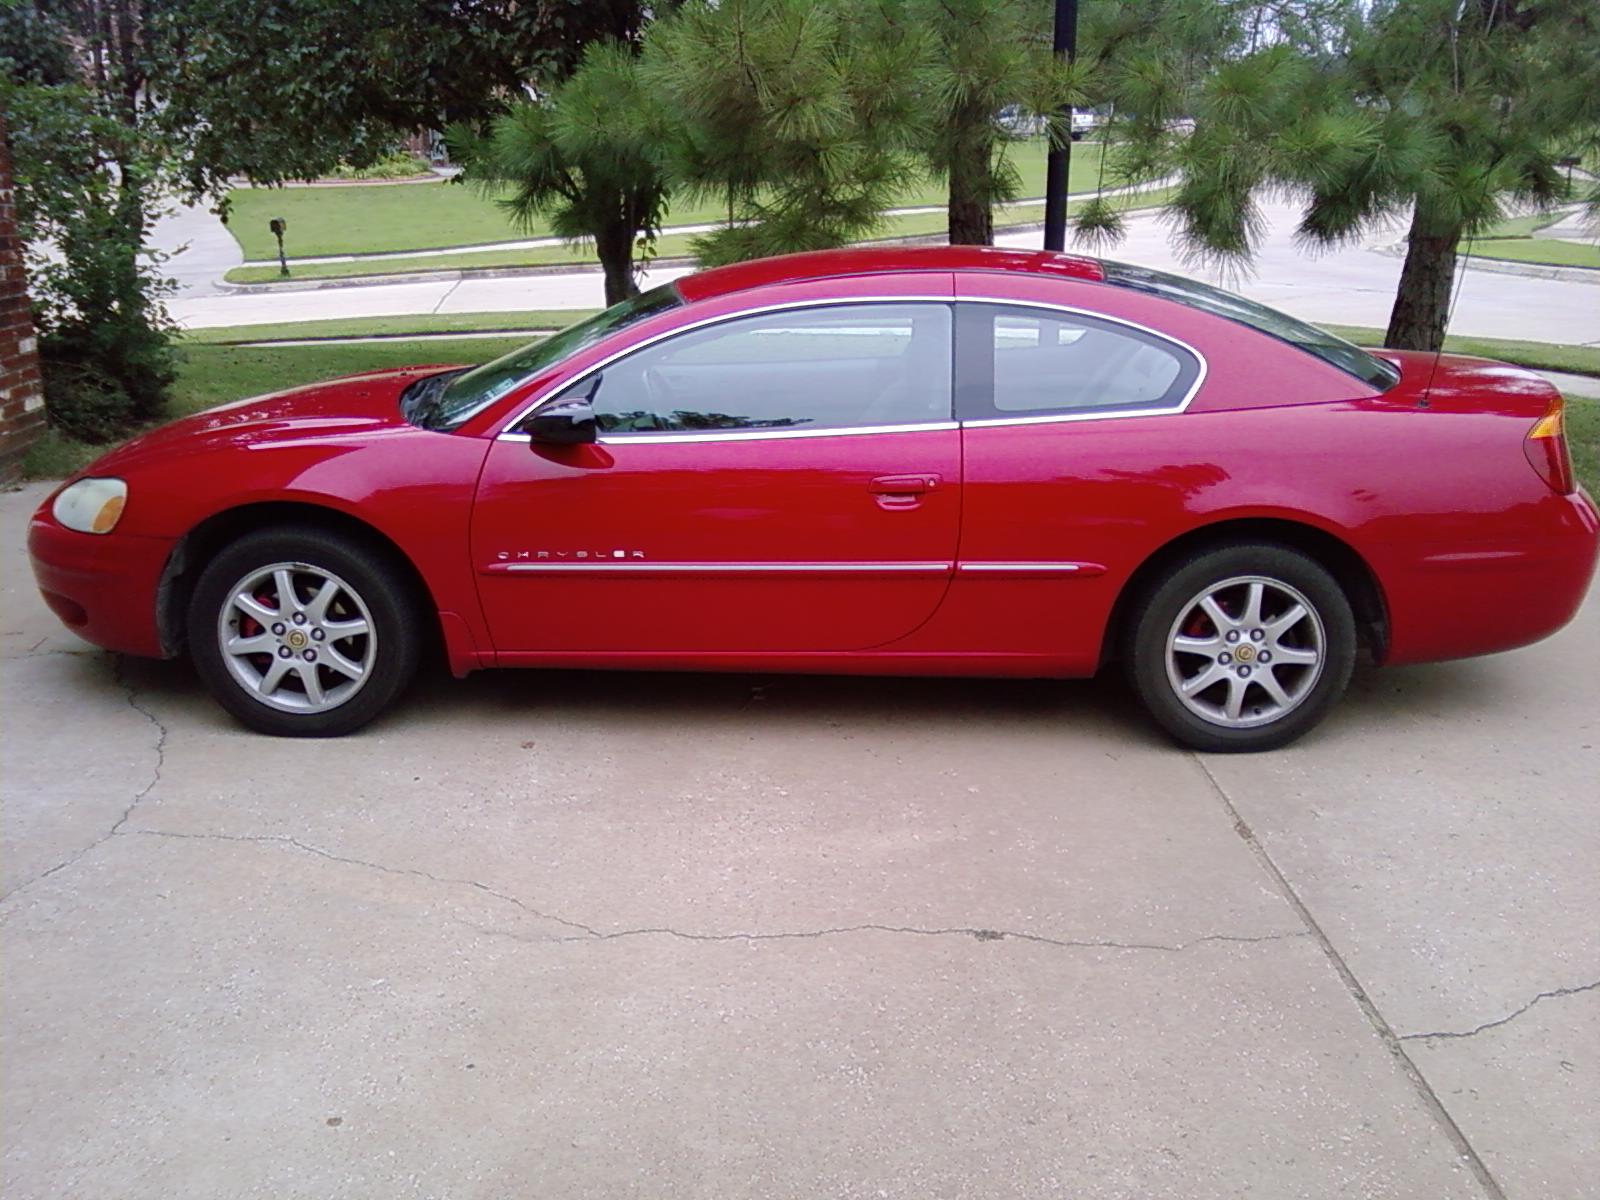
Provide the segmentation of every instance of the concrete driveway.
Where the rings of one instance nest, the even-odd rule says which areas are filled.
[[[342,742],[277,741],[241,732],[202,695],[185,665],[113,660],[64,634],[33,593],[20,542],[38,487],[0,498],[0,694],[4,715],[4,1193],[30,1197],[1155,1197],[1576,1197],[1600,1195],[1600,730],[1600,598],[1552,642],[1494,659],[1361,675],[1338,715],[1302,745],[1267,756],[1199,758],[1162,743],[1112,684],[487,673],[462,682],[429,676],[395,717]]]

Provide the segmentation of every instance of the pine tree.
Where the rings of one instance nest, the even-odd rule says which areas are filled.
[[[906,20],[899,0],[726,0],[691,4],[653,26],[646,38],[646,76],[672,116],[671,169],[675,184],[687,195],[726,201],[728,225],[695,241],[700,260],[712,264],[794,251],[843,245],[870,235],[900,190],[917,175],[917,152],[926,136],[928,116],[918,101],[919,68],[926,60],[925,39]]]
[[[544,216],[558,235],[577,241],[592,239],[603,270],[607,305],[637,294],[635,250],[650,254],[668,203],[662,147],[667,135],[663,110],[641,79],[638,56],[623,42],[601,42],[588,46],[576,71],[541,100],[520,102],[494,121],[486,136],[463,124],[450,127],[452,154],[464,163],[468,180],[488,194],[512,190],[502,202],[515,223],[525,228]]]
[[[1177,173],[1182,181],[1174,201],[1181,236],[1196,252],[1225,260],[1247,261],[1260,235],[1259,194],[1281,188],[1306,201],[1298,231],[1311,244],[1330,244],[1366,233],[1380,222],[1410,213],[1406,255],[1385,339],[1390,347],[1431,350],[1442,345],[1462,240],[1500,220],[1511,205],[1546,207],[1567,195],[1558,160],[1595,142],[1600,120],[1600,11],[1591,0],[1390,0],[1323,3],[1271,6],[1273,43],[1248,49],[1185,89],[1160,70],[1122,73],[1124,106],[1141,114],[1125,126],[1134,170]],[[1188,104],[1195,122],[1192,135],[1175,134],[1168,123]]]
[[[1007,156],[1007,144],[1014,137],[999,125],[1000,115],[1007,110],[1023,123],[1040,120],[1053,137],[1070,136],[1070,127],[1056,115],[1081,97],[1077,72],[1052,54],[1050,13],[1036,0],[911,0],[907,12],[914,25],[932,35],[923,81],[933,122],[926,155],[934,173],[949,180],[948,234],[951,244],[992,244],[994,204],[1016,197],[1019,179]]]

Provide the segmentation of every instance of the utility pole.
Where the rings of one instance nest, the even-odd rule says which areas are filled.
[[[1045,216],[1044,221],[1044,250],[1060,251],[1065,248],[1068,183],[1072,143],[1071,136],[1072,109],[1070,104],[1057,114],[1064,120],[1066,132],[1058,141],[1053,138],[1047,159]],[[1055,0],[1053,48],[1055,54],[1069,63],[1076,59],[1078,0]]]

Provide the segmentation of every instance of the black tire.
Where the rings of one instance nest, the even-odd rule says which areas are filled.
[[[1272,544],[1237,544],[1203,550],[1175,564],[1138,598],[1123,629],[1120,658],[1133,688],[1155,721],[1179,742],[1194,749],[1217,752],[1268,750],[1282,746],[1305,734],[1325,717],[1347,688],[1357,653],[1356,629],[1350,602],[1334,577],[1316,561],[1289,547]],[[1244,663],[1244,656],[1259,657],[1261,643],[1248,640],[1271,621],[1248,622],[1255,629],[1225,629],[1195,606],[1208,590],[1238,581],[1216,596],[1225,617],[1243,617],[1252,582],[1264,581],[1264,604],[1279,603],[1278,615],[1288,617],[1299,602],[1310,614],[1284,633],[1278,664]],[[1218,642],[1215,663],[1206,653],[1176,653],[1169,671],[1169,639],[1182,633],[1196,645],[1214,637]],[[1190,682],[1216,679],[1185,701],[1173,673]],[[1226,709],[1237,687],[1242,698],[1235,721],[1256,721],[1245,728],[1230,723]],[[1294,702],[1288,706],[1274,699],[1259,682],[1265,674]],[[1300,666],[1284,661],[1290,656],[1320,655],[1320,666]],[[1212,718],[1195,711],[1196,707],[1216,709]],[[1274,634],[1267,634],[1266,647],[1278,646]],[[1231,634],[1241,637],[1235,644],[1222,640]]]
[[[355,540],[308,527],[278,527],[249,533],[227,547],[207,565],[196,583],[187,618],[188,645],[199,676],[220,705],[252,730],[277,736],[337,737],[363,727],[393,702],[413,678],[423,639],[423,622],[405,576],[383,554]],[[325,628],[302,594],[288,608],[307,607],[308,624],[296,627],[284,621],[285,638],[272,633],[279,623],[257,622],[233,605],[234,589],[251,575],[281,564],[292,564],[290,587],[298,593],[312,593],[330,577],[343,588],[335,588]],[[224,621],[237,635],[271,639],[270,649],[251,655],[230,655],[221,647]],[[263,685],[279,656],[289,660],[269,699],[244,679],[254,673]],[[325,664],[333,658],[364,669],[356,680]],[[266,603],[287,612],[276,588],[264,579]],[[312,688],[322,689],[323,707],[314,706]],[[369,634],[343,634],[366,624]],[[301,671],[312,671],[316,682],[309,685]],[[285,710],[285,705],[303,704],[303,711]],[[318,660],[302,667],[302,654]]]

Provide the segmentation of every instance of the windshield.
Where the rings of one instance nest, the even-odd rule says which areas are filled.
[[[414,386],[416,390],[403,400],[403,412],[410,422],[435,431],[454,429],[532,375],[631,324],[682,303],[671,284],[648,290],[551,335],[470,370],[430,377]]]
[[[1235,294],[1176,275],[1129,264],[1107,261],[1102,263],[1107,282],[1170,299],[1237,322],[1299,347],[1379,390],[1387,390],[1401,377],[1397,368],[1327,331]]]

